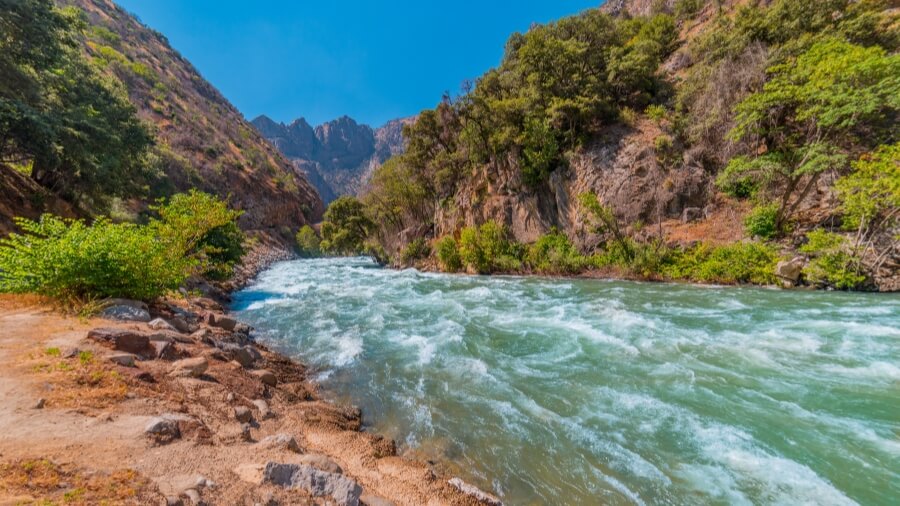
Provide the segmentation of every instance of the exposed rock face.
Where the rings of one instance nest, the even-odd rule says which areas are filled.
[[[462,185],[455,194],[453,203],[437,210],[435,235],[440,236],[452,233],[461,226],[477,225],[491,219],[507,225],[518,242],[533,242],[554,227],[565,231],[583,245],[594,239],[578,206],[578,196],[587,192],[595,193],[601,202],[612,207],[622,224],[651,223],[670,218],[681,218],[685,209],[705,207],[712,194],[712,180],[699,164],[680,164],[675,168],[668,168],[660,162],[651,141],[659,132],[658,127],[650,122],[643,122],[635,127],[615,126],[610,128],[599,138],[572,157],[567,167],[559,167],[551,175],[547,184],[537,189],[528,189],[522,181],[516,160],[511,159],[508,166],[499,170],[485,169]]]
[[[300,118],[287,125],[276,122],[266,116],[260,116],[251,122],[262,135],[275,145],[284,155],[291,159],[297,171],[304,173],[312,184],[316,187],[326,204],[341,195],[357,195],[364,189],[373,172],[390,157],[403,151],[402,125],[412,122],[413,118],[392,120],[380,128],[374,129],[345,116],[312,128],[305,119]]]

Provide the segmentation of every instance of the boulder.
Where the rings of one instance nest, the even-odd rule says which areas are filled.
[[[238,324],[237,320],[223,315],[212,312],[208,312],[205,316],[205,320],[208,325],[229,331],[233,331]]]
[[[340,506],[359,506],[359,499],[362,493],[362,488],[354,481],[344,476],[319,470],[307,465],[297,464],[284,464],[268,462],[263,471],[263,481],[290,489],[300,489],[316,497],[329,497]]]
[[[188,321],[184,318],[178,316],[169,320],[170,325],[180,332],[189,334],[194,332],[198,330],[198,326],[195,324]]]
[[[329,473],[339,474],[343,474],[342,468],[335,462],[326,456],[319,454],[305,454],[296,459],[297,463],[304,464]]]
[[[263,438],[258,444],[258,445],[263,448],[287,450],[296,453],[303,453],[303,449],[299,446],[294,437],[288,434],[280,433]]]
[[[223,343],[220,348],[233,360],[239,363],[243,368],[251,367],[259,355],[258,352],[252,354],[251,350],[254,351],[251,347],[241,346],[228,343]]]
[[[251,333],[252,329],[253,328],[248,325],[243,323],[237,323],[234,328],[234,332],[247,336]]]
[[[273,387],[277,386],[277,379],[271,371],[261,369],[259,370],[250,371],[251,375],[257,378],[265,385]]]
[[[128,353],[118,353],[118,354],[109,355],[108,359],[115,364],[120,365],[126,367],[135,367],[136,356],[132,354]]]
[[[779,279],[784,287],[792,287],[798,284],[802,271],[806,264],[806,259],[800,255],[790,260],[778,262],[775,269],[775,274]]]
[[[247,423],[251,421],[252,417],[252,413],[250,409],[244,406],[239,406],[234,408],[234,415],[236,420],[242,423]]]
[[[153,330],[177,332],[177,329],[171,324],[165,320],[161,318],[156,318],[149,322],[148,325]]]
[[[146,308],[138,307],[131,305],[117,304],[115,305],[108,305],[100,311],[99,316],[105,319],[122,321],[147,322],[151,321],[151,316],[149,312]]]
[[[148,357],[155,355],[155,351],[150,345],[150,340],[148,335],[143,333],[127,329],[107,328],[97,328],[89,331],[87,337],[93,340],[110,345],[117,350]]]
[[[464,494],[469,496],[475,499],[479,502],[491,506],[503,506],[502,501],[498,498],[481,490],[474,486],[466,483],[459,478],[452,478],[447,482],[452,486]]]
[[[260,413],[259,419],[267,419],[273,416],[273,414],[270,409],[266,401],[262,399],[258,399],[251,401]]]
[[[163,360],[175,360],[178,356],[175,346],[172,342],[164,341],[151,341],[151,346],[155,351],[155,358]]]
[[[170,369],[170,375],[178,377],[191,377],[196,378],[202,376],[208,368],[208,360],[204,357],[197,357],[193,358],[179,360],[173,363]]]
[[[177,420],[165,417],[158,417],[150,420],[143,431],[149,436],[159,441],[163,441],[167,442],[176,439],[180,437],[180,431]]]

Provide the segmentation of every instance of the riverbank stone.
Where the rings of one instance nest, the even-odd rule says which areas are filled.
[[[208,360],[204,357],[197,357],[193,358],[179,360],[173,363],[170,369],[170,375],[177,377],[189,377],[198,378],[204,374],[208,367]]]
[[[325,472],[304,464],[285,464],[270,462],[265,465],[263,473],[263,481],[290,489],[300,489],[316,497],[331,497],[339,506],[357,506],[362,493],[362,489],[357,482],[341,475]]]

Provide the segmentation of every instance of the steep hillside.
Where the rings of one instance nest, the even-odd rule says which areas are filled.
[[[129,96],[143,120],[151,125],[156,141],[153,160],[160,174],[150,187],[150,199],[195,187],[223,197],[229,196],[232,206],[246,211],[240,222],[244,229],[266,232],[286,239],[301,225],[318,219],[323,209],[321,200],[303,175],[296,172],[291,164],[265,141],[242,116],[194,67],[169,45],[166,37],[145,26],[110,0],[60,0],[83,10],[88,24],[84,37],[85,49],[95,63],[114,75],[126,85]]]
[[[357,195],[364,189],[373,171],[389,158],[403,151],[402,126],[413,122],[412,118],[393,120],[376,129],[356,123],[353,119],[345,116],[313,128],[304,118],[297,119],[288,125],[277,123],[263,114],[251,122],[263,136],[269,140],[305,174],[318,190],[326,204],[341,195]]]
[[[837,0],[810,2],[798,0],[610,0],[603,7],[510,36],[502,63],[482,76],[459,97],[445,98],[435,110],[423,111],[406,131],[408,150],[381,168],[363,202],[373,225],[371,234],[389,256],[402,264],[429,254],[428,240],[448,238],[432,245],[445,268],[484,271],[544,270],[539,256],[552,255],[557,273],[613,264],[638,276],[736,282],[750,280],[750,276],[726,276],[688,264],[663,275],[661,269],[685,252],[703,257],[709,252],[698,243],[762,249],[770,275],[780,259],[791,260],[812,284],[835,287],[900,288],[900,242],[896,241],[900,210],[896,153],[900,60],[900,21],[890,2]],[[567,241],[591,259],[577,260]],[[480,237],[472,228],[496,223]],[[523,252],[530,243],[538,249],[528,259]]]

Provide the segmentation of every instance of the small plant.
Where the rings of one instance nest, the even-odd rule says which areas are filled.
[[[646,107],[645,113],[648,117],[658,124],[667,118],[668,113],[665,107],[661,105],[654,104]]]
[[[456,272],[462,269],[463,265],[457,242],[452,236],[445,236],[436,242],[435,247],[437,258],[443,270],[447,272]]]
[[[809,282],[823,286],[829,286],[839,289],[852,289],[857,287],[865,281],[865,276],[860,273],[860,261],[857,254],[847,243],[846,238],[838,234],[819,229],[807,233],[808,242],[800,248],[800,251],[811,256],[811,260],[803,270],[804,277]]]
[[[781,232],[777,226],[779,207],[777,203],[755,206],[752,211],[745,217],[744,224],[746,233],[750,236],[768,240],[777,237]]]
[[[56,357],[60,356],[61,352],[59,348],[55,347],[50,347],[45,350],[45,354],[49,356]]]
[[[310,225],[305,225],[296,233],[296,240],[299,253],[302,257],[310,258],[320,256],[321,254],[320,239],[314,229]]]

